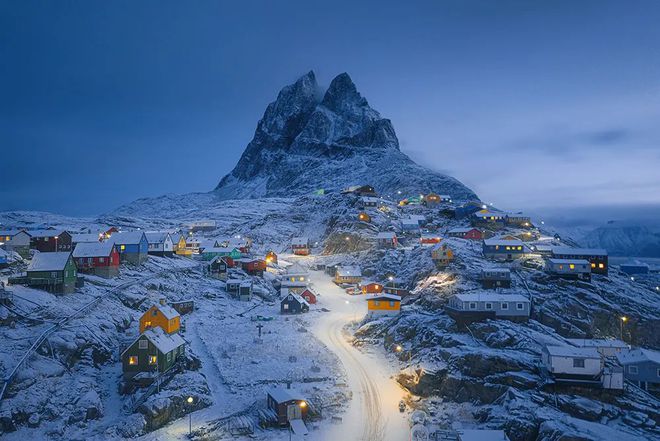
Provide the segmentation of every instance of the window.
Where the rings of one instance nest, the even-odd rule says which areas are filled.
[[[507,302],[502,302],[501,305],[501,309],[504,310],[508,310],[509,308],[509,306]]]
[[[129,365],[137,365],[138,363],[138,357],[136,356],[129,356],[129,357],[128,361]]]
[[[571,270],[575,269],[575,265],[573,264],[569,264],[569,267]]]
[[[289,305],[285,303],[283,306],[284,311],[285,310],[288,310],[289,309]]]
[[[149,363],[150,365],[154,365],[157,364],[157,355],[150,355],[149,358]]]
[[[511,247],[510,246],[506,246],[506,250],[511,250]]]
[[[373,302],[374,306],[378,307],[379,305],[380,307],[380,301],[376,300]]]
[[[591,263],[591,267],[594,268],[596,268],[596,264],[595,263]]]
[[[143,350],[148,348],[148,341],[144,339],[139,341],[139,349]],[[151,322],[148,322],[145,324],[148,328],[151,324]]]
[[[487,302],[485,304],[485,309],[488,310],[492,310],[493,305],[491,304],[493,303]]]
[[[151,315],[155,317],[156,316],[158,315],[158,311],[159,310],[155,309],[151,311],[153,312],[152,313]]]
[[[395,303],[394,301],[390,301],[389,304],[390,307],[395,307]]]
[[[518,246],[517,248],[520,252],[522,250],[522,246]]]
[[[100,263],[104,263],[105,262],[105,258],[104,257],[100,257],[99,260]]]
[[[57,272],[53,271],[52,273],[51,271],[51,276],[52,278],[56,278],[57,276]]]
[[[472,310],[476,310],[477,308],[477,303],[475,302],[470,302],[469,305],[469,309]]]
[[[524,303],[517,303],[516,306],[517,310],[524,310]]]
[[[576,368],[584,368],[585,366],[585,359],[581,358],[574,358],[573,361],[573,367]]]
[[[120,250],[123,251],[125,250],[125,245],[120,245]]]
[[[604,267],[604,264],[603,263],[599,263],[598,267],[601,269],[605,268]]]
[[[632,366],[632,365],[628,367],[628,371],[630,374],[637,375],[638,373],[638,367],[636,366]]]
[[[167,355],[167,360],[168,362],[171,361],[172,356],[172,352],[169,352]]]

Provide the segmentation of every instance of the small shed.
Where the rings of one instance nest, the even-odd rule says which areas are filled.
[[[287,426],[291,420],[306,420],[309,406],[306,399],[295,390],[276,387],[267,391],[267,406],[277,414],[277,423],[281,426]]]
[[[251,280],[244,280],[239,284],[238,295],[239,300],[244,301],[249,301],[252,299],[253,289],[253,284]]]
[[[364,281],[360,283],[360,286],[362,294],[377,294],[383,292],[383,288],[384,288],[383,284],[377,282],[371,281]]]
[[[511,287],[511,271],[507,268],[494,268],[490,269],[482,269],[480,275],[479,280],[481,284],[484,289],[509,288]]]
[[[169,302],[169,306],[176,310],[180,315],[185,315],[194,311],[194,300],[184,300],[180,301]]]
[[[310,255],[310,241],[308,237],[301,236],[303,237],[296,237],[292,238],[291,242],[291,246],[293,254],[298,255]]]
[[[591,382],[589,381],[599,382],[599,378],[602,372],[603,366],[601,354],[594,348],[580,348],[572,346],[545,346],[542,350],[541,359],[544,367],[554,378],[578,382],[582,381]]]

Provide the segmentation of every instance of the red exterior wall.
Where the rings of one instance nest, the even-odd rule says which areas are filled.
[[[465,237],[466,239],[477,240],[482,240],[483,238],[483,234],[480,230],[474,229],[466,233]]]

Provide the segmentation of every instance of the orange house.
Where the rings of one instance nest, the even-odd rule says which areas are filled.
[[[375,294],[367,296],[368,310],[368,314],[389,315],[395,315],[400,313],[400,307],[401,297],[396,295],[388,294]]]
[[[158,327],[162,328],[167,334],[172,334],[179,331],[180,327],[180,315],[175,309],[168,305],[160,303],[162,304],[155,305],[145,312],[140,319],[140,333],[143,333],[147,329]]]
[[[363,283],[361,284],[361,288],[362,294],[368,294],[381,293],[383,290],[383,285],[379,283],[375,282],[366,282],[368,283]]]

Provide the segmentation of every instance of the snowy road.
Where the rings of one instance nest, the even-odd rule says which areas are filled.
[[[345,414],[341,424],[333,425],[319,438],[323,440],[364,441],[404,441],[409,439],[409,430],[405,414],[401,414],[398,409],[398,403],[405,395],[404,391],[391,377],[392,373],[388,370],[388,361],[375,355],[362,352],[350,344],[348,335],[343,331],[345,325],[354,320],[362,317],[366,312],[366,303],[363,296],[350,296],[332,282],[331,278],[322,272],[316,271],[310,274],[314,288],[320,295],[318,307],[326,307],[330,312],[322,315],[312,328],[313,333],[337,355],[346,370],[348,381],[348,386],[353,393],[353,397]]]

